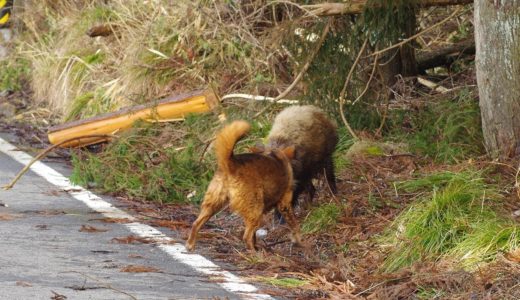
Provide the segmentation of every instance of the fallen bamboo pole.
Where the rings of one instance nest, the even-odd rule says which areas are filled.
[[[163,120],[179,119],[190,113],[200,113],[208,111],[214,108],[219,103],[215,94],[209,91],[197,91],[192,93],[169,97],[152,103],[132,107],[128,107],[112,113],[105,114],[92,118],[67,123],[50,128],[48,132],[48,138],[51,144],[59,144],[63,147],[73,147],[84,146],[101,142],[107,139],[97,135],[107,135],[131,127],[134,122],[140,120],[159,122]],[[61,143],[68,139],[73,139],[67,143]],[[93,136],[87,138],[88,135]]]

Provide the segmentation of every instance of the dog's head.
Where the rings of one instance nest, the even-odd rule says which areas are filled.
[[[293,145],[282,148],[272,148],[268,146],[266,146],[262,144],[257,144],[248,148],[250,152],[255,154],[272,155],[282,160],[286,158],[290,161],[295,158],[295,148]],[[285,155],[282,158],[281,155]]]

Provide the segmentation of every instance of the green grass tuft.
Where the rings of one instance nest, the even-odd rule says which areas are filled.
[[[366,153],[367,154],[371,156],[380,156],[384,155],[384,151],[379,147],[375,145],[374,146],[370,146],[365,149]]]
[[[98,88],[93,92],[87,92],[77,97],[72,101],[69,109],[65,117],[65,121],[69,121],[79,119],[80,117],[95,116],[106,111],[113,109],[110,99],[106,97],[104,88]]]
[[[2,71],[0,73],[0,91],[21,91],[23,87],[23,83],[27,78],[30,71],[30,65],[28,60],[23,59],[14,57],[9,59],[6,63],[6,65],[2,67]]]
[[[495,218],[482,220],[482,221],[474,231],[471,235],[469,235],[461,242],[448,252],[448,255],[461,258],[463,265],[470,267],[479,263],[493,260],[497,253],[502,253],[509,252],[516,249],[520,246],[520,227],[511,221],[505,220],[499,220]]]
[[[344,126],[338,127],[338,134],[339,140],[337,145],[336,150],[333,155],[334,167],[337,172],[346,168],[351,164],[350,160],[345,155],[348,149],[353,145],[355,141],[348,132],[348,130]]]
[[[169,202],[200,202],[204,194],[207,185],[213,174],[213,166],[210,160],[203,160],[199,162],[203,151],[212,131],[203,132],[214,120],[211,115],[187,116],[187,124],[197,123],[199,127],[191,127],[192,131],[179,128],[179,124],[162,125],[156,124],[137,123],[132,130],[128,131],[118,139],[109,144],[105,150],[97,155],[87,152],[80,152],[74,155],[73,160],[74,169],[71,178],[72,182],[83,185],[92,185],[104,191],[117,194],[122,193],[132,197],[164,203]]]
[[[309,283],[307,280],[305,280],[294,278],[283,278],[261,277],[256,277],[261,281],[278,287],[285,288],[298,288],[303,286]]]
[[[324,204],[318,207],[314,208],[306,218],[303,223],[301,228],[303,233],[308,234],[314,233],[321,232],[330,228],[337,224],[338,218],[342,212],[342,208],[333,202],[328,204]]]
[[[423,300],[440,299],[444,299],[441,297],[443,297],[445,293],[443,290],[434,288],[424,288],[419,286],[415,296],[418,300]]]
[[[411,150],[425,156],[433,159],[437,162],[455,163],[466,158],[484,153],[483,138],[482,133],[480,112],[478,103],[468,91],[462,91],[457,98],[447,100],[437,103],[433,103],[425,107],[417,114],[411,115],[406,113],[400,116],[403,123],[407,123],[412,127],[410,133],[404,136],[399,132],[395,133],[401,136],[408,141]]]
[[[384,271],[394,271],[422,260],[437,260],[443,258],[454,259],[462,262],[463,266],[471,268],[477,263],[489,261],[495,257],[498,251],[506,251],[514,249],[520,241],[519,227],[509,220],[498,216],[495,211],[496,203],[500,198],[496,187],[484,182],[482,171],[469,171],[461,173],[450,173],[446,172],[431,175],[421,179],[403,183],[399,186],[409,191],[417,191],[429,187],[434,190],[421,201],[413,204],[397,218],[389,231],[382,240],[394,247],[383,264]]]
[[[458,181],[467,182],[483,176],[481,171],[454,172],[446,171],[441,171],[443,172],[434,173],[424,177],[419,178],[412,180],[400,182],[396,182],[395,184],[397,188],[404,191],[408,193],[417,192],[426,190],[437,189],[446,186],[450,182],[454,181]]]

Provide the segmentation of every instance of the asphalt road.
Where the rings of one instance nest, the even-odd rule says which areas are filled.
[[[115,202],[109,198],[89,198],[95,205],[78,201],[80,197],[72,190],[67,191],[51,183],[35,170],[27,172],[11,191],[0,191],[0,299],[214,299],[270,299],[267,295],[258,294],[254,287],[236,278],[213,265],[205,269],[205,265],[212,264],[197,255],[193,256],[187,255],[179,244],[173,246],[168,233],[162,237],[167,243],[163,246],[159,243],[119,243],[113,238],[124,238],[132,235],[151,234],[160,238],[162,233],[141,224],[124,224],[103,222],[107,215],[94,207],[100,203]],[[24,165],[10,157],[17,154],[10,149],[10,156],[5,153],[6,147],[14,148],[4,142],[4,150],[0,149],[0,186],[7,184]],[[61,164],[46,164],[63,174],[70,171]],[[108,205],[108,211],[126,214]],[[124,272],[136,268],[150,272]]]

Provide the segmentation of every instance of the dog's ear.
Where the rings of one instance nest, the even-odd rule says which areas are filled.
[[[295,154],[295,148],[294,146],[291,146],[284,148],[282,151],[286,157],[290,160],[292,160],[294,158]]]
[[[253,153],[258,154],[266,152],[264,151],[266,150],[264,145],[259,143],[258,143],[253,146],[250,146],[249,149],[250,152]]]

